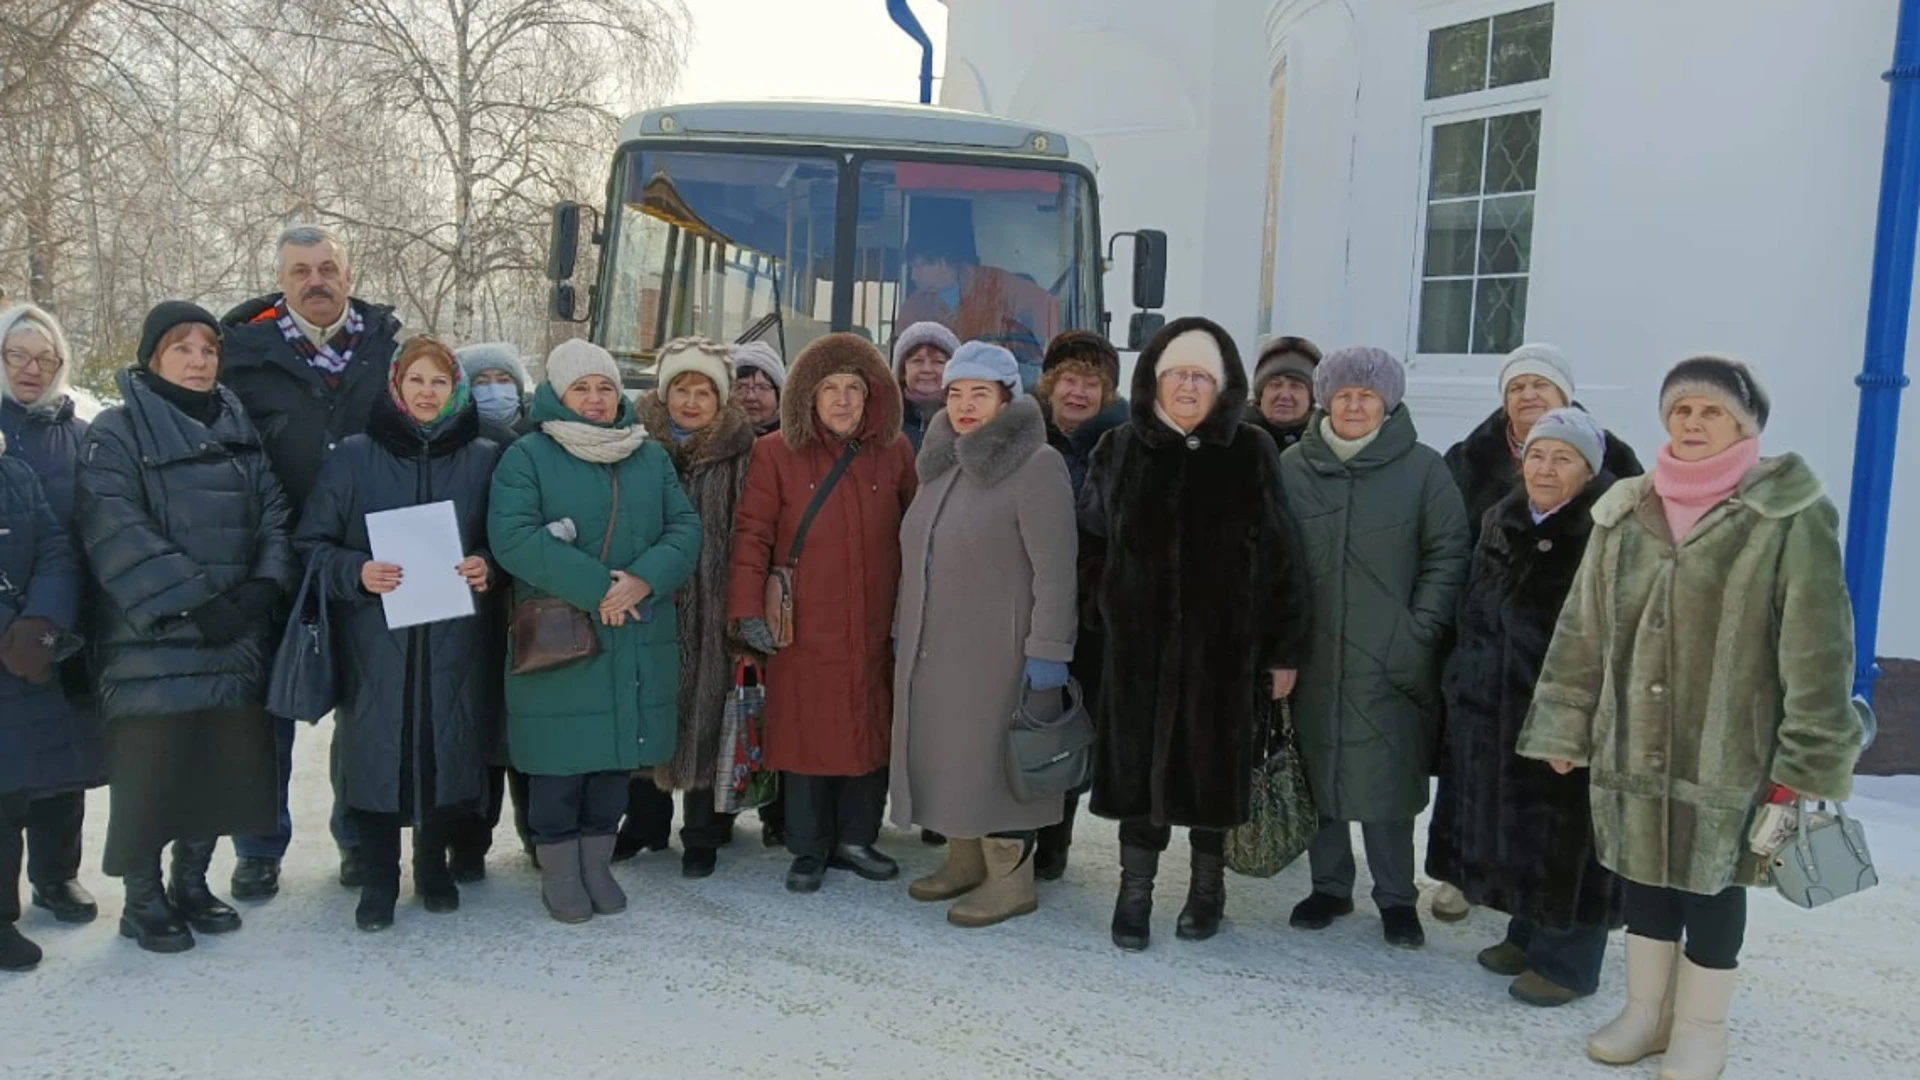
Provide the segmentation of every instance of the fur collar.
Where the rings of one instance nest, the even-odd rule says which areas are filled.
[[[963,438],[956,435],[945,409],[934,415],[915,466],[921,483],[926,484],[954,468],[957,463],[964,474],[986,487],[994,487],[1014,473],[1039,449],[1047,445],[1045,421],[1036,398],[1021,395],[977,432]]]
[[[867,409],[857,436],[863,445],[881,448],[890,445],[901,432],[903,398],[884,358],[869,341],[849,333],[833,333],[818,339],[802,350],[790,370],[780,397],[781,437],[792,450],[802,450],[815,443],[826,444],[832,437],[820,428],[815,410],[815,396],[820,385],[830,376],[843,373],[859,374],[868,387]]]
[[[1730,502],[1749,507],[1763,517],[1778,519],[1793,516],[1825,498],[1824,488],[1814,473],[1798,453],[1788,453],[1777,457],[1765,458],[1742,479],[1739,491]],[[1591,515],[1601,527],[1615,527],[1644,504],[1654,505],[1659,502],[1649,475],[1621,481],[1596,504]]]
[[[636,416],[649,432],[656,433],[656,440],[672,461],[679,476],[685,478],[695,471],[736,458],[751,451],[756,434],[750,421],[737,402],[731,401],[719,410],[713,422],[683,442],[676,442],[667,434],[670,430],[668,409],[655,389],[643,395],[635,401]]]
[[[1247,377],[1235,343],[1222,326],[1202,317],[1183,317],[1167,324],[1138,357],[1132,375],[1129,406],[1134,432],[1151,449],[1187,444],[1189,437],[1222,447],[1233,443],[1249,398]],[[1225,376],[1211,411],[1190,436],[1184,436],[1159,419],[1155,412],[1158,382],[1155,369],[1167,345],[1182,334],[1198,329],[1213,335],[1220,348]]]

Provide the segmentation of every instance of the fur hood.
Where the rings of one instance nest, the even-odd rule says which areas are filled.
[[[889,371],[886,361],[872,343],[848,332],[825,335],[804,348],[794,362],[780,398],[781,437],[791,449],[800,450],[829,437],[821,430],[815,410],[815,395],[820,385],[831,375],[849,373],[859,375],[868,387],[867,407],[858,436],[864,445],[887,446],[902,432],[902,393]]]
[[[1200,330],[1211,334],[1218,344],[1223,362],[1224,384],[1220,386],[1211,412],[1191,434],[1205,443],[1223,446],[1232,444],[1247,406],[1249,389],[1245,368],[1235,344],[1223,326],[1203,317],[1183,317],[1167,324],[1138,357],[1132,375],[1129,406],[1134,429],[1149,447],[1157,448],[1183,441],[1181,436],[1158,418],[1155,411],[1157,396],[1156,365],[1169,343],[1186,332]]]
[[[671,459],[679,476],[683,479],[696,470],[733,459],[750,452],[756,435],[750,420],[737,402],[729,400],[707,427],[693,434],[684,442],[675,442],[670,435],[670,417],[666,406],[657,389],[646,392],[634,402],[635,416],[655,438]]]
[[[1764,518],[1783,519],[1799,513],[1825,498],[1825,491],[1818,478],[1800,455],[1790,453],[1776,457],[1764,459],[1742,479],[1735,501],[1754,510]],[[1618,525],[1642,504],[1657,500],[1652,475],[1620,481],[1595,505],[1592,516],[1600,526],[1610,528]]]
[[[1037,450],[1047,445],[1046,428],[1037,399],[1022,395],[980,429],[963,439],[955,433],[946,410],[936,413],[928,428],[926,438],[916,463],[916,471],[923,486],[958,465],[964,473],[985,487],[994,487],[1018,470]]]

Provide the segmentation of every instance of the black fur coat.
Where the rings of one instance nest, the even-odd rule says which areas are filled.
[[[1211,829],[1240,825],[1247,819],[1257,733],[1271,715],[1271,669],[1298,667],[1305,628],[1305,596],[1295,533],[1280,496],[1280,460],[1272,440],[1241,420],[1247,399],[1247,377],[1227,332],[1202,318],[1170,322],[1140,356],[1133,376],[1129,423],[1106,434],[1095,450],[1080,502],[1083,552],[1097,562],[1099,615],[1105,635],[1103,690],[1098,703],[1092,810],[1105,817]],[[1226,376],[1210,415],[1188,436],[1157,418],[1155,365],[1168,342],[1192,329],[1208,332],[1218,340]]]
[[[1426,865],[1429,875],[1459,887],[1470,901],[1559,930],[1578,924],[1618,926],[1622,923],[1622,885],[1595,860],[1586,769],[1560,777],[1544,762],[1517,757],[1515,748],[1562,604],[1572,585],[1593,528],[1591,507],[1615,480],[1604,470],[1581,495],[1539,524],[1533,523],[1525,491],[1515,491],[1490,510],[1474,552],[1457,624],[1457,642],[1442,679],[1448,719],[1442,754],[1446,757],[1433,810]]]
[[[1484,515],[1519,486],[1522,477],[1508,440],[1509,421],[1504,407],[1499,407],[1464,439],[1446,451],[1445,460],[1464,499],[1473,540],[1478,541]],[[1610,432],[1606,432],[1602,471],[1618,479],[1640,476],[1644,470],[1633,449]]]

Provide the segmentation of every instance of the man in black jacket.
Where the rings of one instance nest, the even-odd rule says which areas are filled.
[[[351,297],[353,278],[343,242],[327,228],[308,225],[287,229],[276,241],[278,292],[240,305],[225,316],[220,382],[237,394],[261,437],[273,469],[287,495],[295,528],[327,454],[341,441],[366,429],[375,402],[384,391],[400,324],[392,309]],[[274,835],[234,837],[237,864],[231,881],[235,898],[265,901],[277,894],[280,862],[290,842],[292,829],[287,797],[295,723],[288,718],[276,718],[280,774],[279,828]],[[337,784],[330,826],[341,855],[341,885],[357,889],[361,875],[355,840],[337,793]]]

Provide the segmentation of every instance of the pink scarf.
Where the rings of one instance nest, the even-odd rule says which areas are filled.
[[[1698,522],[1710,511],[1733,495],[1746,475],[1759,462],[1759,445],[1756,439],[1748,438],[1738,442],[1716,455],[1696,462],[1684,462],[1673,456],[1669,444],[1659,448],[1653,474],[1653,487],[1660,497],[1676,545],[1684,542]]]

